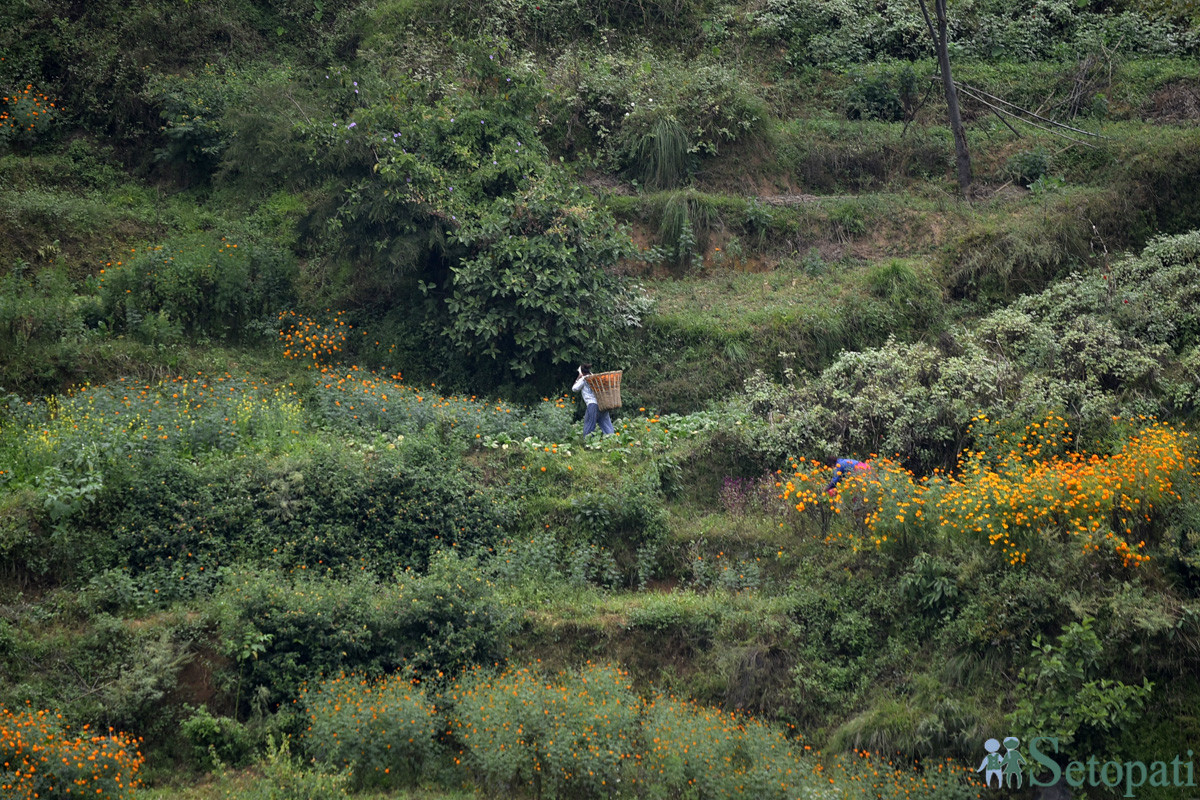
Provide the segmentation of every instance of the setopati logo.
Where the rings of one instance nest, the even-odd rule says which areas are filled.
[[[1020,752],[1021,741],[1011,735],[1002,741],[992,738],[984,742],[985,757],[976,771],[983,773],[986,786],[990,788],[1020,788],[1024,786],[1047,787],[1064,781],[1071,787],[1105,787],[1109,789],[1124,788],[1124,797],[1132,798],[1139,787],[1197,787],[1193,769],[1193,751],[1188,748],[1186,759],[1177,754],[1171,761],[1102,761],[1093,755],[1085,761],[1069,761],[1063,764],[1051,757],[1059,753],[1057,737],[1035,737],[1028,742],[1028,758]]]

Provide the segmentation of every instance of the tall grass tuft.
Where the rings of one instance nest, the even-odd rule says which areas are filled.
[[[659,218],[658,236],[661,246],[665,249],[668,260],[676,266],[699,266],[701,262],[700,252],[704,251],[709,231],[714,227],[722,224],[720,214],[704,196],[689,190],[664,193]]]
[[[653,189],[670,189],[679,186],[687,179],[692,163],[691,143],[684,128],[672,114],[658,119],[650,129],[638,139],[634,149],[635,161],[632,170],[644,185]]]

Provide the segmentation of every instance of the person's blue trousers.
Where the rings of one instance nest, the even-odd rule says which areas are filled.
[[[598,405],[593,403],[586,406],[584,422],[583,436],[587,436],[594,431],[598,423],[602,433],[608,435],[612,435],[615,431],[608,411],[598,412]]]

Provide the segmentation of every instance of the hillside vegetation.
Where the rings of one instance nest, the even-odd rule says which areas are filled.
[[[1200,399],[1200,17],[1193,4],[1127,0],[950,3],[950,50],[975,175],[968,197],[959,196],[945,99],[920,4],[841,0],[671,1],[461,0],[25,0],[0,7],[0,758],[0,787],[18,797],[111,797],[960,798],[981,796],[985,739],[1058,737],[1058,761],[1164,762],[1200,748],[1200,450],[1192,430]],[[569,390],[581,361],[624,372],[616,437],[580,437],[581,407]],[[871,461],[872,469],[827,491],[830,455]],[[1177,798],[1180,786],[1135,780],[1126,763],[1124,796]],[[1094,780],[1076,794],[1107,794]]]

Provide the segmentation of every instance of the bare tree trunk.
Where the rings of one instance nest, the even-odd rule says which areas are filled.
[[[936,30],[930,17],[925,0],[919,0],[921,9],[928,26],[938,59],[939,67],[948,108],[950,125],[955,142],[957,174],[960,194],[965,199],[969,199],[972,180],[970,157],[964,130],[962,124],[957,90],[951,75],[948,46],[946,0],[934,0],[937,19]]]

